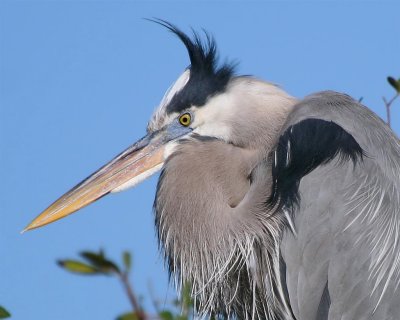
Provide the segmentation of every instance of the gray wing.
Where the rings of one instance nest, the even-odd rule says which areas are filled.
[[[322,92],[306,98],[296,106],[285,126],[275,152],[273,169],[275,200],[293,223],[293,230],[285,233],[280,250],[286,265],[286,281],[291,307],[297,320],[328,319],[400,319],[400,238],[400,195],[400,144],[398,139],[388,127],[373,113],[349,97],[335,92]]]

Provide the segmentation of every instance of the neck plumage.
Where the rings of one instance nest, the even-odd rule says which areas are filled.
[[[269,166],[263,152],[236,147],[216,139],[192,138],[180,144],[176,152],[167,160],[160,178],[155,202],[156,224],[158,235],[171,275],[175,277],[176,282],[180,287],[186,282],[190,282],[198,313],[204,314],[218,314],[226,316],[236,315],[241,319],[289,319],[289,312],[285,301],[280,276],[279,263],[279,245],[282,232],[286,225],[285,220],[281,215],[269,213],[266,204],[270,191]]]
[[[237,77],[228,87],[225,93],[210,99],[205,107],[198,110],[199,114],[213,114],[203,126],[203,136],[195,136],[180,142],[177,148],[165,163],[158,185],[155,203],[156,226],[160,243],[170,272],[179,288],[186,282],[191,283],[196,310],[201,314],[211,314],[242,319],[291,319],[291,313],[286,301],[280,274],[280,256],[279,247],[283,231],[287,225],[286,218],[281,214],[272,212],[266,204],[271,191],[271,166],[267,157],[276,142],[281,128],[296,101],[277,87],[249,77]],[[230,136],[225,139],[207,138],[207,128],[212,129],[218,124],[212,122],[220,118],[219,128],[229,123]]]

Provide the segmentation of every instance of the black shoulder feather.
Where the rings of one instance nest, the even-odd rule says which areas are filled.
[[[321,165],[328,163],[338,155],[341,161],[352,160],[354,164],[364,156],[364,152],[354,137],[334,122],[317,119],[305,119],[289,127],[280,137],[276,149],[270,154],[272,165],[272,177],[273,179],[271,196],[268,200],[268,205],[280,208],[286,207],[291,208],[299,203],[300,198],[298,190],[300,181],[303,177]]]

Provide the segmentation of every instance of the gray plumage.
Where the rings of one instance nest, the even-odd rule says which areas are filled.
[[[281,246],[282,253],[287,266],[287,284],[292,308],[297,319],[319,319],[315,316],[320,305],[321,297],[327,283],[331,303],[327,305],[329,319],[400,319],[400,293],[398,289],[400,267],[399,263],[400,253],[399,247],[400,167],[400,145],[398,140],[389,128],[372,112],[347,96],[332,92],[323,92],[306,98],[295,107],[283,129],[305,118],[315,118],[333,121],[341,126],[355,138],[366,153],[362,163],[355,166],[350,162],[337,164],[337,160],[318,168],[302,179],[300,187],[301,199],[300,207],[295,213],[296,236],[286,231]]]
[[[309,118],[333,121],[351,134],[365,151],[363,161],[355,165],[350,161],[343,162],[337,157],[327,164],[317,168],[302,179],[299,188],[301,199],[299,207],[289,215],[283,211],[275,212],[266,210],[264,204],[270,193],[271,180],[268,157],[279,134],[268,143],[260,143],[264,147],[246,146],[236,147],[216,139],[191,138],[180,144],[175,153],[167,159],[159,184],[155,205],[157,227],[170,269],[180,283],[187,280],[193,284],[193,295],[198,298],[199,311],[231,315],[235,314],[242,318],[267,319],[292,319],[290,308],[296,319],[396,319],[400,316],[399,269],[399,170],[400,148],[398,140],[387,126],[369,110],[347,96],[332,92],[322,92],[308,97],[294,106],[281,130],[283,132],[296,123]],[[281,253],[286,269],[286,283],[281,282],[279,259]],[[240,118],[231,126],[243,129]],[[252,123],[248,120],[246,129],[251,131]],[[262,137],[268,136],[267,132],[258,134]],[[253,169],[251,184],[248,178]],[[247,112],[252,113],[252,106]]]
[[[179,288],[187,281],[191,284],[196,311],[202,316],[213,315],[222,318],[242,319],[333,320],[367,319],[386,320],[400,319],[400,227],[400,142],[390,128],[371,111],[346,95],[334,92],[319,92],[299,101],[272,84],[247,76],[236,76],[232,65],[217,66],[215,41],[208,36],[205,44],[197,34],[192,39],[174,26],[163,21],[158,21],[179,37],[187,48],[191,64],[166,94],[148,124],[147,135],[56,201],[28,226],[28,231],[66,216],[105,195],[131,187],[161,169],[154,206],[157,235],[171,276]]]

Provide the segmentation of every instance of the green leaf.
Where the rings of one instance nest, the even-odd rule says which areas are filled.
[[[116,320],[139,320],[139,318],[137,314],[132,312],[128,312],[130,313],[126,313],[121,315],[116,318]]]
[[[160,312],[159,313],[159,317],[163,320],[173,320],[174,318],[173,314],[169,311],[168,310],[164,310]]]
[[[387,80],[390,85],[395,89],[397,93],[400,93],[400,79],[396,80],[395,78],[389,76],[388,78],[387,76]]]
[[[58,263],[58,265],[66,270],[74,273],[85,274],[98,274],[99,270],[96,268],[87,264],[74,260],[60,260],[56,262]]]
[[[132,260],[130,252],[126,251],[124,251],[123,254],[123,261],[125,268],[127,272],[130,271],[132,262]]]
[[[0,307],[0,319],[3,319],[11,317],[11,315],[6,309],[1,306]]]
[[[97,268],[104,273],[114,272],[119,273],[120,273],[120,271],[118,267],[115,263],[110,260],[106,259],[103,252],[97,253],[92,252],[88,251],[84,251],[80,253],[81,256],[95,267]]]

